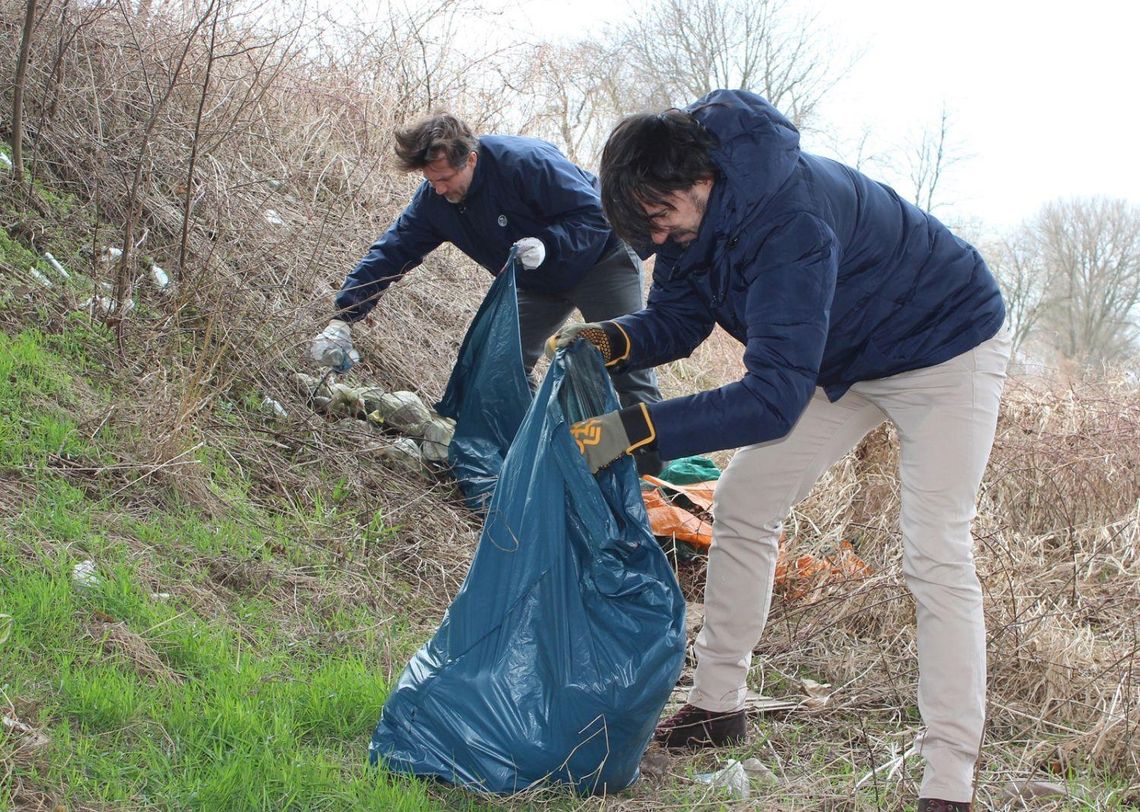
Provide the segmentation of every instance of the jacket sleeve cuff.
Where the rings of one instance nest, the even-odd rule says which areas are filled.
[[[600,324],[605,333],[609,343],[611,358],[605,363],[608,368],[625,362],[629,357],[631,348],[627,332],[620,325],[613,321],[607,321]]]
[[[619,413],[629,444],[627,452],[642,449],[650,449],[656,446],[656,431],[649,414],[647,407],[644,403],[639,403],[633,406],[622,409]]]

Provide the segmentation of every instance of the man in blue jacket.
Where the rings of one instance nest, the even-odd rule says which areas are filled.
[[[351,325],[365,317],[388,286],[421,263],[426,254],[448,240],[494,275],[501,269],[515,245],[523,271],[517,278],[520,329],[525,368],[528,375],[542,352],[544,343],[565,321],[576,307],[590,321],[610,319],[639,310],[644,302],[639,258],[612,232],[602,213],[595,177],[567,160],[553,145],[536,139],[510,136],[475,136],[466,124],[450,114],[428,116],[395,133],[397,160],[402,171],[421,171],[425,179],[408,206],[347,277],[336,298],[336,316],[312,342],[309,354],[318,362],[345,372],[359,357],[352,344]],[[660,401],[654,371],[647,369],[615,374],[613,380],[623,406]],[[655,452],[638,455],[638,464],[645,472],[657,473],[661,463]]]
[[[597,345],[607,363],[638,370],[688,356],[718,324],[743,344],[744,378],[711,391],[622,409],[570,427],[592,471],[637,448],[656,448],[666,459],[741,446],[718,483],[705,596],[705,623],[695,645],[698,663],[687,705],[657,728],[656,740],[667,746],[720,745],[745,738],[745,680],[768,613],[782,520],[828,468],[885,419],[895,423],[901,443],[901,522],[904,576],[917,605],[920,710],[927,727],[920,747],[926,761],[919,810],[968,810],[983,733],[986,677],[982,595],[974,566],[970,525],[980,482],[992,445],[1010,346],[1000,289],[978,253],[934,218],[848,166],[800,151],[797,130],[765,100],[743,91],[716,91],[687,109],[627,118],[613,131],[605,147],[600,171],[604,209],[617,234],[657,255],[647,308],[611,321],[565,327],[553,342],[560,347],[582,337]]]

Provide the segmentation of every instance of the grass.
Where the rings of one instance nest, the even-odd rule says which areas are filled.
[[[33,743],[6,730],[0,741],[0,797],[27,803],[51,798],[76,807],[245,809],[436,809],[440,802],[422,786],[366,766],[367,742],[386,694],[392,668],[381,667],[380,652],[413,650],[418,639],[407,624],[380,625],[367,608],[329,599],[286,614],[273,576],[298,558],[323,567],[306,548],[271,551],[292,530],[305,537],[304,524],[336,520],[335,499],[303,517],[268,519],[249,500],[248,483],[210,453],[208,465],[218,490],[242,509],[222,519],[207,518],[174,497],[152,499],[155,508],[138,517],[121,513],[100,486],[79,487],[56,472],[52,459],[97,461],[117,454],[113,430],[91,438],[79,429],[81,411],[99,405],[96,387],[73,376],[94,366],[84,350],[107,337],[83,318],[53,336],[33,330],[0,333],[0,474],[21,485],[22,499],[3,501],[5,535],[0,556],[0,708],[44,739]],[[259,562],[265,569],[259,585],[236,577],[227,601],[202,602],[199,596],[225,578],[224,567],[233,562]],[[83,560],[95,560],[97,583],[85,586],[74,578],[73,567]],[[368,528],[372,539],[389,533],[376,514]],[[344,484],[332,481],[330,491],[342,494]]]
[[[0,603],[11,617],[11,633],[4,647],[6,699],[36,698],[34,718],[25,718],[52,741],[36,755],[46,786],[65,787],[72,802],[112,805],[117,808],[201,806],[212,809],[348,808],[427,809],[435,806],[417,786],[364,767],[364,743],[386,694],[386,685],[363,648],[330,652],[288,639],[275,629],[268,613],[244,613],[238,625],[200,617],[178,600],[156,599],[126,562],[101,565],[99,585],[85,589],[72,582],[70,557],[43,559],[31,567],[10,553],[0,561],[5,576],[0,586]]]

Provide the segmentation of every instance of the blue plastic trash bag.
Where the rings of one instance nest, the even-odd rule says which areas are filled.
[[[485,510],[499,475],[503,460],[532,400],[532,393],[524,371],[518,317],[515,252],[513,248],[507,263],[497,276],[480,307],[464,340],[443,398],[436,407],[437,414],[456,419],[456,430],[448,451],[450,465],[468,507],[480,513]]]
[[[558,353],[506,457],[471,568],[435,636],[411,659],[385,704],[370,745],[370,759],[398,772],[437,777],[475,790],[508,794],[546,783],[564,783],[583,793],[616,792],[637,780],[640,760],[681,669],[685,647],[684,600],[670,565],[650,531],[633,460],[628,455],[593,477],[568,431],[569,423],[619,407],[599,354],[585,341]]]

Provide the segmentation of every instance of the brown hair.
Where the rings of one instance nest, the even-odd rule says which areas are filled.
[[[399,168],[406,172],[419,170],[442,157],[447,159],[451,168],[460,169],[465,163],[470,153],[478,150],[478,141],[466,123],[451,114],[441,113],[428,116],[395,131],[395,150]]]

